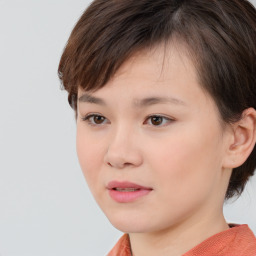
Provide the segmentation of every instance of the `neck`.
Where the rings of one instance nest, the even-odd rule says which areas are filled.
[[[133,233],[129,234],[130,238],[132,253],[133,256],[147,256],[160,255],[179,256],[187,252],[194,247],[202,242],[206,239],[220,232],[227,230],[229,227],[224,218],[223,213],[217,218],[197,221],[196,224],[187,223],[183,223],[167,229],[155,232],[143,233]]]

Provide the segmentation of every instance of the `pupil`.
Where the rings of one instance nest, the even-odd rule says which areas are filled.
[[[152,124],[155,125],[160,125],[162,122],[162,117],[153,117],[152,120]]]
[[[95,116],[94,118],[94,122],[97,124],[101,124],[104,120],[105,119],[101,116]]]

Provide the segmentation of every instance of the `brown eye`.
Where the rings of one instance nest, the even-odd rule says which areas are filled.
[[[159,116],[154,116],[150,118],[151,120],[152,125],[157,126],[161,125],[163,121],[163,117]]]
[[[149,124],[147,125],[158,127],[156,126],[162,127],[167,125],[174,121],[175,120],[161,115],[153,115],[151,116],[150,116],[146,119],[145,124]]]
[[[92,114],[87,116],[83,118],[82,117],[82,121],[84,121],[88,123],[90,125],[94,126],[101,125],[105,124],[108,120],[103,116],[95,114]]]
[[[102,116],[98,116],[96,115],[92,117],[93,119],[93,123],[96,124],[102,124],[105,120],[106,119]]]

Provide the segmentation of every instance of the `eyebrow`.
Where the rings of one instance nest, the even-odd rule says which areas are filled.
[[[179,99],[171,97],[147,97],[149,98],[139,99],[135,99],[133,102],[134,106],[140,108],[147,107],[152,105],[161,104],[167,104],[169,103],[177,105],[186,106],[186,103]],[[78,101],[81,102],[95,104],[106,106],[107,104],[103,99],[93,96],[89,94],[84,94],[79,97]]]
[[[169,103],[177,105],[181,105],[185,106],[187,104],[181,100],[176,98],[170,97],[148,97],[150,98],[146,98],[139,100],[134,100],[134,105],[140,108],[141,108],[153,105],[160,104],[167,104]]]
[[[107,105],[105,101],[103,99],[96,97],[93,96],[88,94],[84,94],[80,96],[78,100],[79,102],[83,102],[88,103],[101,105],[105,106]]]

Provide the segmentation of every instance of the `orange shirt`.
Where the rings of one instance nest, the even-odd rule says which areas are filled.
[[[183,255],[184,256],[256,256],[256,239],[253,233],[249,228],[248,225],[233,225],[230,229],[219,233],[207,239]],[[111,250],[107,256],[131,256],[131,252],[130,247],[129,238],[128,234],[124,234],[120,239],[113,249]]]

